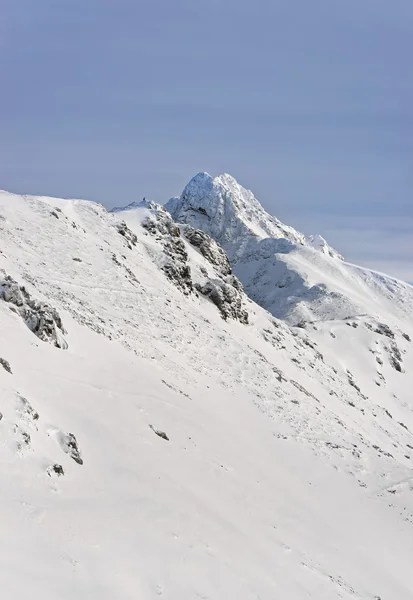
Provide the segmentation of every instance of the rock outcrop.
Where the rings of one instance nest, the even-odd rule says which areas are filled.
[[[66,333],[63,326],[62,320],[58,312],[52,307],[45,303],[32,298],[24,286],[19,285],[13,278],[8,275],[0,276],[0,299],[10,304],[10,308],[21,317],[29,329],[41,340],[51,343],[58,348],[67,349],[67,344],[63,336]]]
[[[196,286],[197,290],[211,300],[216,305],[224,319],[232,318],[248,325],[248,312],[243,308],[242,293],[242,286],[238,279],[233,275],[228,275],[225,280],[219,279],[208,279],[204,285],[198,284]]]
[[[177,225],[163,206],[150,204],[151,213],[142,222],[143,227],[158,240],[162,243],[164,256],[161,267],[166,275],[184,294],[188,295],[196,289],[199,293],[211,300],[217,307],[224,319],[232,318],[238,320],[242,323],[248,323],[248,313],[243,306],[243,290],[241,282],[232,274],[229,259],[223,248],[205,232],[188,225]],[[189,258],[187,244],[197,250],[212,268],[211,274],[205,266],[200,267],[196,277],[192,271]]]

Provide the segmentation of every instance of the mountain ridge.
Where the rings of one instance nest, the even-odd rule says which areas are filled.
[[[380,316],[365,314],[292,326],[270,314],[247,297],[223,249],[204,231],[188,223],[175,223],[165,208],[151,202],[112,214],[93,202],[0,194],[0,373],[1,513],[6,516],[0,549],[3,595],[14,600],[48,600],[156,598],[270,600],[278,596],[302,600],[310,594],[321,600],[412,598],[411,565],[413,514],[413,410],[410,395],[413,378],[413,326],[384,303]],[[309,248],[309,257],[320,256],[321,266],[343,262]],[[260,246],[265,256],[281,238]]]

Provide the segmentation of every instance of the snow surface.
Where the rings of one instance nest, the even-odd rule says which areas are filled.
[[[413,408],[410,390],[413,384],[412,324],[409,311],[409,289],[399,282],[344,263],[308,247],[300,235],[273,219],[264,223],[250,195],[241,204],[244,225],[235,218],[228,229],[241,237],[251,218],[254,235],[272,236],[304,248],[288,253],[289,270],[309,268],[308,280],[322,276],[363,309],[359,315],[329,320],[291,328],[243,295],[250,324],[224,319],[212,301],[196,292],[196,283],[221,277],[218,269],[181,235],[194,288],[189,294],[166,276],[165,263],[179,259],[166,253],[171,235],[160,229],[152,233],[142,225],[160,210],[150,203],[112,214],[93,202],[12,195],[0,193],[0,290],[9,275],[33,297],[59,312],[65,331],[66,350],[38,338],[13,304],[0,298],[0,358],[9,363],[11,373],[0,365],[1,520],[0,574],[3,598],[17,600],[81,599],[258,600],[289,599],[410,600],[413,596],[411,561],[413,549]],[[83,464],[76,460],[73,435]]]

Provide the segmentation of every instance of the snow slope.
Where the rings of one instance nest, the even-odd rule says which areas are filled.
[[[255,599],[411,599],[413,592],[410,563],[413,549],[413,456],[412,371],[412,326],[400,316],[386,312],[387,322],[368,315],[294,329],[276,319],[245,296],[219,247],[201,233],[173,223],[166,211],[152,203],[111,214],[95,203],[0,194],[0,409],[2,539],[0,550],[2,599],[79,599]]]
[[[320,235],[306,237],[280,222],[265,211],[250,191],[243,188],[227,173],[214,178],[205,173],[200,173],[193,178],[185,188],[180,198],[173,198],[165,205],[175,220],[204,230],[223,246],[229,256],[235,273],[241,280],[249,297],[276,316],[294,324],[304,321],[325,321],[367,314],[378,317],[389,312],[403,321],[413,323],[413,287],[389,277],[343,262],[342,258]]]

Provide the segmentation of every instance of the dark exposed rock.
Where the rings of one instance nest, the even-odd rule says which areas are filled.
[[[117,223],[116,228],[119,234],[123,236],[125,239],[127,243],[128,248],[130,249],[137,244],[137,236],[129,229],[124,221],[119,222],[121,223]]]
[[[182,239],[172,236],[168,236],[165,240],[164,247],[164,251],[167,255],[184,263],[186,263],[188,259],[188,254],[186,250],[185,244]]]
[[[207,296],[219,309],[224,319],[231,318],[236,319],[243,323],[248,323],[248,314],[242,305],[243,288],[239,280],[231,274],[231,270],[228,258],[224,250],[210,237],[202,231],[189,226],[181,226],[185,238],[192,246],[196,247],[208,262],[214,266],[217,274],[217,279],[209,277],[206,268],[202,267],[201,272],[207,280],[203,283],[198,283],[194,286],[188,259],[187,247],[181,236],[181,229],[171,218],[168,212],[162,207],[154,205],[151,213],[143,222],[143,227],[163,243],[163,249],[166,259],[161,266],[167,277],[185,294],[191,293],[195,287],[201,294]]]
[[[4,278],[0,278],[0,298],[6,302],[11,304],[16,308],[15,312],[19,314],[26,324],[29,329],[40,339],[52,343],[58,348],[67,349],[67,344],[62,336],[65,332],[61,318],[58,312],[46,303],[33,299],[24,286],[19,286],[18,283],[9,276],[5,276]]]
[[[277,379],[280,383],[288,381],[283,372],[278,367],[274,366],[272,367],[272,371],[276,374],[277,378]]]
[[[248,324],[248,312],[243,308],[241,291],[242,287],[238,279],[232,275],[228,275],[224,281],[217,279],[210,279],[203,285],[197,284],[196,287],[198,291],[209,298],[218,308],[221,314],[224,319],[232,318],[237,320],[244,324]]]
[[[377,445],[372,445],[372,448],[379,452],[381,454],[390,458],[394,458],[394,456],[390,453],[384,450]]]
[[[23,429],[19,425],[15,424],[14,427],[14,432],[17,438],[17,447],[20,451],[21,450],[30,446],[31,441],[31,437],[29,433]]]
[[[57,440],[59,444],[62,449],[66,454],[70,455],[73,460],[81,466],[83,462],[75,435],[71,433],[66,433],[60,430],[57,435]]]
[[[184,235],[191,245],[199,249],[200,253],[224,275],[229,275],[231,271],[230,263],[226,253],[221,246],[220,246],[209,236],[201,230],[196,229],[188,225],[184,225],[182,228]]]
[[[12,374],[11,366],[10,365],[8,361],[2,358],[0,358],[0,364],[8,373]]]
[[[190,294],[193,290],[193,285],[191,277],[191,271],[189,265],[181,264],[177,264],[171,261],[166,263],[162,268],[169,280],[173,282],[184,294]]]
[[[156,435],[167,441],[169,441],[169,438],[166,433],[160,430],[156,429],[153,425],[149,425],[149,427],[153,430]]]
[[[66,435],[68,436],[67,443],[67,445],[70,451],[69,453],[70,455],[75,461],[76,462],[81,465],[83,464],[83,459],[81,458],[80,451],[78,447],[76,438],[75,438],[74,434],[70,433]]]
[[[388,348],[386,348],[389,355],[389,360],[390,364],[396,371],[401,372],[403,371],[402,366],[402,356],[400,351],[396,343],[392,342]]]
[[[63,476],[64,474],[64,470],[62,466],[62,465],[55,463],[47,468],[46,473],[51,477],[52,475]]]
[[[162,268],[169,280],[173,282],[185,295],[190,294],[193,290],[193,285],[190,266],[187,264],[188,256],[185,246],[185,243],[178,237],[167,235],[164,241],[164,251],[166,258]]]
[[[302,343],[303,344],[309,347],[314,350],[317,359],[324,361],[323,360],[323,356],[316,348],[317,343],[310,341],[309,337],[301,337],[299,338]]]
[[[146,218],[142,223],[142,225],[147,231],[153,235],[170,235],[173,237],[180,237],[180,230],[178,225],[174,223],[168,212],[162,206],[157,206],[154,210],[151,215]]]
[[[409,342],[411,342],[411,339],[409,335],[405,333],[402,333],[402,337],[408,341]]]
[[[350,384],[359,394],[363,399],[367,400],[368,398],[367,396],[362,393],[360,388],[354,380],[353,375],[347,368],[347,374],[349,386]],[[362,412],[364,412],[364,409],[362,409]]]
[[[354,380],[349,377],[348,379],[348,383],[353,387],[360,393],[360,391],[361,391],[359,386],[354,382]]]
[[[29,433],[25,431],[21,431],[21,433],[24,443],[28,446],[30,445],[31,441],[31,437]]]
[[[291,379],[290,382],[294,387],[295,387],[301,392],[307,396],[312,398],[318,402],[320,401],[312,394],[312,393],[305,389],[302,385],[295,381]]]
[[[184,242],[180,237],[180,229],[172,220],[169,214],[160,206],[155,205],[152,214],[145,219],[142,224],[147,231],[161,241],[163,245],[163,249],[166,259],[161,266],[162,269],[170,281],[176,285],[185,295],[190,294],[193,290],[193,285],[190,266],[187,264],[188,256]]]
[[[394,339],[395,336],[393,331],[391,330],[389,326],[383,323],[378,323],[374,331],[379,334],[382,335],[386,336],[392,339]]]
[[[17,409],[21,416],[27,420],[28,419],[35,421],[39,420],[39,415],[37,411],[35,411],[27,399],[23,397],[18,394],[17,397]]]

